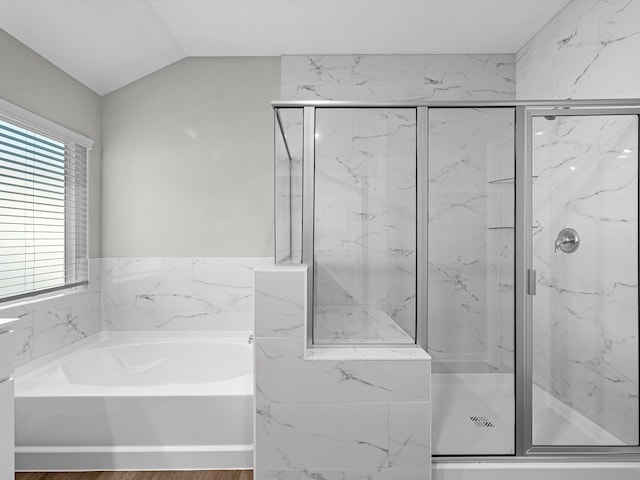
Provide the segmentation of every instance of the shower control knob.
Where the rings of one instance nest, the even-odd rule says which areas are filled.
[[[555,242],[555,253],[560,249],[563,253],[571,253],[575,252],[578,248],[580,243],[580,237],[577,231],[571,228],[565,228],[559,232]]]

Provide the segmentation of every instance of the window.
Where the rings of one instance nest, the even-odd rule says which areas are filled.
[[[0,301],[22,297],[88,283],[87,235],[87,151],[92,145],[92,141],[1,100],[0,105]]]

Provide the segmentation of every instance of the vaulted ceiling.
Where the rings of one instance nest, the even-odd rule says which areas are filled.
[[[8,33],[99,94],[106,94],[185,57],[196,56],[270,56],[308,54],[431,54],[454,53],[515,53],[567,4],[569,0],[1,0],[0,5],[0,27]]]

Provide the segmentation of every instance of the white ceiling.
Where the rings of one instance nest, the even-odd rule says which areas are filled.
[[[194,56],[271,56],[303,54],[515,53],[567,4],[569,0],[0,0],[0,27],[63,70],[99,94],[103,95],[185,57]]]

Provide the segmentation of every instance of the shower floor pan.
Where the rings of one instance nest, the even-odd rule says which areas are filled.
[[[515,409],[513,376],[509,374],[494,373],[432,374],[432,434],[434,455],[508,455],[514,453],[514,436]],[[623,445],[622,441],[538,387],[534,384],[534,439],[541,445]]]

